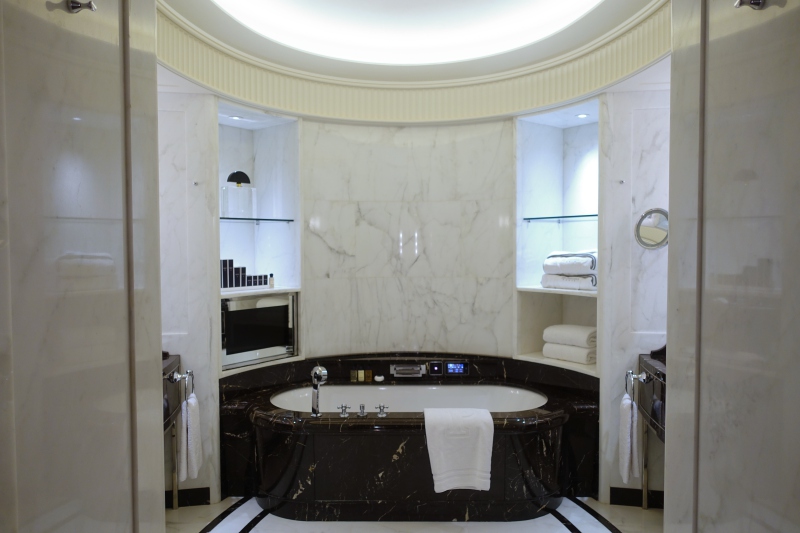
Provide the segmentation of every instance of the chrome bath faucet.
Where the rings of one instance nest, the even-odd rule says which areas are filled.
[[[319,409],[319,387],[325,383],[327,379],[327,370],[321,366],[316,366],[311,370],[312,386],[312,400],[311,417],[321,417]]]

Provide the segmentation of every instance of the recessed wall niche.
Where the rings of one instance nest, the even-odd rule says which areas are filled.
[[[245,268],[248,275],[274,275],[277,287],[299,288],[299,244],[298,123],[296,119],[273,116],[219,102],[219,175],[220,227],[220,259],[233,259],[235,266]],[[246,188],[253,188],[253,200],[251,213],[238,213],[230,209],[231,198]],[[226,180],[233,171],[242,171],[250,177],[251,184],[237,185]]]

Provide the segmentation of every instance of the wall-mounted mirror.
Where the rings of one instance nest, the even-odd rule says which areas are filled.
[[[634,233],[637,243],[644,248],[649,249],[657,249],[667,245],[669,229],[668,224],[668,214],[667,210],[659,208],[652,208],[643,213],[635,227]]]

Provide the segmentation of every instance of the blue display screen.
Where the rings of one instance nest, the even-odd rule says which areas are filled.
[[[465,363],[447,362],[447,374],[465,374]]]

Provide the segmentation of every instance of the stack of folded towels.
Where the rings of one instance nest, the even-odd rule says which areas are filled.
[[[583,364],[593,364],[596,359],[596,328],[592,327],[572,325],[554,325],[545,329],[543,335],[544,344],[543,355],[546,357]]]
[[[544,273],[541,283],[543,288],[552,288],[593,291],[597,291],[597,250],[577,252],[555,251],[548,255],[543,266]]]

